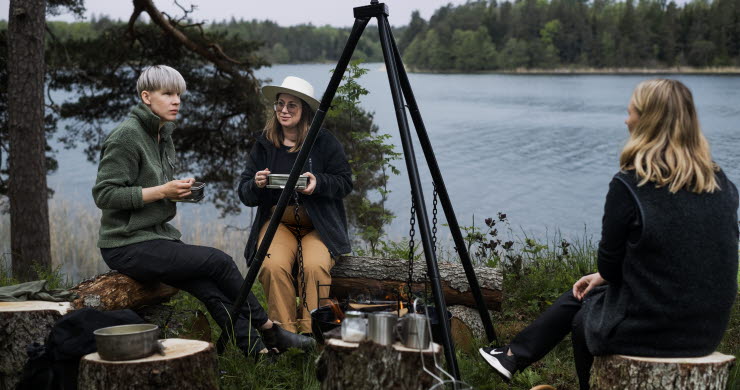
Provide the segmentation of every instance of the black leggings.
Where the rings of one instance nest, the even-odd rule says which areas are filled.
[[[517,358],[517,368],[521,370],[542,358],[554,348],[568,333],[572,333],[572,342],[577,373],[581,390],[589,389],[590,370],[593,362],[593,356],[588,350],[585,339],[583,314],[581,310],[582,302],[578,300],[572,295],[572,291],[568,291],[560,296],[555,302],[532,323],[518,334],[509,345],[512,352]]]
[[[190,293],[202,302],[223,332],[230,335],[231,323],[228,312],[238,295],[244,280],[232,258],[225,253],[215,248],[185,244],[180,241],[160,240],[152,240],[116,248],[101,249],[103,259],[109,267],[142,282],[159,281]],[[268,321],[267,315],[254,295],[250,292],[234,327],[237,345],[245,352],[251,352],[259,336],[249,325],[258,328]]]

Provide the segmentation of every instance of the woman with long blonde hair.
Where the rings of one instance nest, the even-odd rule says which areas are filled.
[[[628,106],[628,117],[625,121],[629,131],[629,138],[620,156],[620,170],[611,181],[606,199],[601,238],[598,250],[598,272],[582,277],[548,309],[503,348],[480,348],[481,355],[505,380],[543,357],[571,332],[577,372],[581,389],[589,389],[589,372],[595,355],[616,354],[661,357],[692,357],[708,355],[718,346],[726,328],[737,291],[738,253],[738,190],[711,158],[709,146],[701,131],[691,91],[677,80],[657,79],[642,82],[635,88]]]

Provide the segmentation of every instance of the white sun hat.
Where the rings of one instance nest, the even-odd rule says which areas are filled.
[[[272,85],[267,85],[262,88],[262,93],[268,100],[272,101],[276,100],[278,94],[285,93],[293,95],[303,100],[315,111],[316,111],[320,103],[314,96],[314,88],[310,83],[303,79],[293,76],[289,76],[285,78],[280,86]]]

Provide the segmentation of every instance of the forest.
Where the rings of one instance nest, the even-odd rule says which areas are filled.
[[[411,19],[393,31],[407,67],[417,71],[448,72],[467,72],[573,68],[612,71],[639,68],[661,69],[686,67],[699,68],[723,67],[728,68],[740,66],[740,0],[693,0],[683,5],[663,0],[614,1],[610,0],[519,0],[512,2],[498,2],[494,0],[478,0],[455,6],[451,4],[437,9],[429,20],[423,19],[418,12],[413,13]],[[268,63],[300,63],[337,61],[351,29],[307,24],[292,26],[281,26],[270,20],[232,20],[212,21],[206,29],[262,44],[256,53]],[[77,23],[49,22],[50,29],[61,39],[95,37],[111,25],[120,23],[103,16]],[[376,27],[371,23],[358,45],[354,58],[369,62],[383,61]]]

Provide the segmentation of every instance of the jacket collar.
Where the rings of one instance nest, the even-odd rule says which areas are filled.
[[[274,147],[274,146],[271,141],[269,141],[266,137],[263,130],[256,136],[256,141],[261,144],[265,147],[270,147],[270,146]],[[321,128],[318,134],[316,139],[318,140],[323,137],[326,130],[327,129]]]
[[[159,132],[163,138],[170,136],[177,125],[173,122],[165,122],[160,131],[159,127],[160,117],[153,113],[147,105],[140,101],[131,111],[130,115],[139,121],[146,133],[155,138]]]

